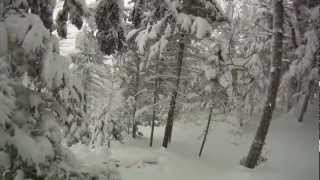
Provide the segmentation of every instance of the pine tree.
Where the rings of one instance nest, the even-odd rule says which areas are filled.
[[[176,39],[178,45],[177,56],[177,62],[176,81],[175,88],[172,92],[169,111],[168,112],[167,120],[163,142],[162,146],[166,148],[171,140],[172,136],[173,123],[176,103],[177,95],[179,89],[180,81],[180,77],[182,69],[184,55],[185,47],[185,31],[187,31],[188,27],[183,27],[186,25],[182,24],[180,31],[181,34],[178,33],[179,38]],[[225,20],[222,15],[222,13],[215,2],[208,2],[210,1],[200,2],[191,0],[189,1],[184,1],[182,4],[182,12],[189,13],[193,15],[198,16],[194,21],[194,25],[200,25],[197,28],[201,29],[210,26],[207,21],[200,17],[206,18],[210,22],[222,19]],[[200,39],[207,33],[204,29],[204,33],[197,30],[196,37]],[[206,5],[202,4],[207,2],[209,6],[204,6]],[[185,20],[182,16],[182,20],[185,21]],[[191,27],[192,30],[195,27]]]
[[[95,18],[98,32],[97,33],[97,39],[100,46],[101,51],[108,55],[115,53],[116,51],[120,51],[123,49],[124,45],[124,31],[121,25],[122,19],[122,11],[120,3],[120,1],[114,0],[101,0],[98,4],[96,10]]]
[[[1,74],[0,81],[0,131],[1,137],[0,150],[1,154],[7,157],[9,161],[5,165],[1,164],[0,167],[1,178],[8,179],[64,179],[69,178],[84,179],[97,178],[99,175],[89,172],[83,172],[73,167],[76,160],[72,158],[72,153],[63,146],[62,139],[74,134],[83,123],[84,92],[81,81],[77,78],[76,73],[69,68],[70,63],[67,59],[59,54],[59,45],[58,38],[50,33],[52,21],[51,21],[53,5],[55,1],[44,1],[49,4],[40,4],[40,1],[6,0],[0,3],[3,8],[1,13],[0,30],[1,57],[0,70]],[[34,14],[29,11],[32,11],[40,14]],[[109,178],[112,172],[108,173]],[[67,169],[65,165],[69,166]]]

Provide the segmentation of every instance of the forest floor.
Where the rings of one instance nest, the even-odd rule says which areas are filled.
[[[140,127],[140,131],[145,135],[136,139],[128,138],[123,143],[112,142],[110,150],[105,147],[90,149],[86,145],[76,144],[69,149],[74,152],[75,156],[82,170],[98,174],[105,175],[110,170],[118,175],[118,169],[123,180],[218,180],[315,180],[319,179],[318,158],[318,124],[316,107],[314,105],[305,116],[303,123],[297,123],[297,113],[293,111],[289,113],[276,115],[271,124],[264,155],[268,159],[255,169],[247,169],[240,165],[240,159],[247,155],[251,143],[255,134],[256,126],[246,127],[242,133],[236,133],[235,128],[229,124],[218,120],[213,121],[202,156],[199,159],[198,154],[201,142],[201,135],[206,123],[206,114],[203,114],[203,118],[196,121],[190,121],[190,116],[188,116],[189,122],[185,121],[175,122],[172,141],[167,150],[161,147],[164,127],[160,126],[155,129],[154,145],[151,149],[148,145],[149,141],[150,127]]]
[[[200,135],[205,126],[205,120],[201,123],[176,123],[174,127],[174,132],[172,141],[167,150],[161,148],[162,137],[164,128],[160,127],[156,128],[155,133],[155,140],[153,148],[148,148],[150,128],[142,128],[141,130],[145,136],[137,139],[129,139],[123,144],[113,144],[111,149],[112,153],[111,158],[116,160],[123,180],[147,180],[151,179],[156,180],[211,180],[215,179],[222,180],[232,180],[234,179],[243,180],[314,180],[319,179],[318,160],[318,150],[317,146],[318,138],[317,127],[318,127],[315,108],[310,108],[310,110],[306,115],[303,123],[297,123],[297,112],[293,112],[286,114],[276,115],[272,123],[267,141],[266,156],[269,159],[253,170],[240,166],[240,159],[246,155],[255,133],[256,127],[248,127],[245,132],[237,135],[230,132],[230,125],[219,122],[213,122],[213,127],[210,132],[201,159],[197,155],[200,147],[201,141]]]

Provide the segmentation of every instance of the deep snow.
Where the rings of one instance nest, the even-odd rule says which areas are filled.
[[[297,112],[293,112],[286,114],[276,115],[272,122],[269,135],[267,138],[267,156],[268,160],[255,169],[251,170],[240,166],[239,160],[246,155],[255,133],[256,127],[247,127],[244,134],[236,135],[230,132],[231,126],[228,124],[220,122],[214,122],[201,158],[197,157],[201,141],[199,137],[205,126],[205,119],[200,123],[176,123],[174,127],[174,132],[172,141],[167,150],[161,148],[161,142],[164,129],[161,127],[155,129],[155,141],[153,149],[148,147],[149,128],[141,128],[145,136],[135,140],[131,139],[127,140],[124,144],[113,143],[111,149],[112,153],[111,157],[119,166],[120,174],[124,180],[147,180],[151,179],[156,180],[210,180],[214,179],[223,180],[231,180],[235,179],[242,180],[315,180],[319,179],[318,165],[318,134],[317,132],[318,124],[316,116],[316,108],[314,107],[307,112],[304,123],[297,123]]]

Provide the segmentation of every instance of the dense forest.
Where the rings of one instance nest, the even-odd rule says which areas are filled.
[[[318,158],[319,105],[320,21],[320,0],[93,0],[0,0],[0,180],[142,180],[146,179],[173,180],[219,179],[260,180],[269,179],[288,180],[319,179]]]

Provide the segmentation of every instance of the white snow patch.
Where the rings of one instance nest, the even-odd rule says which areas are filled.
[[[212,29],[210,24],[203,18],[199,17],[196,17],[194,21],[192,26],[191,27],[191,33],[195,33],[196,37],[200,39],[202,38]]]

